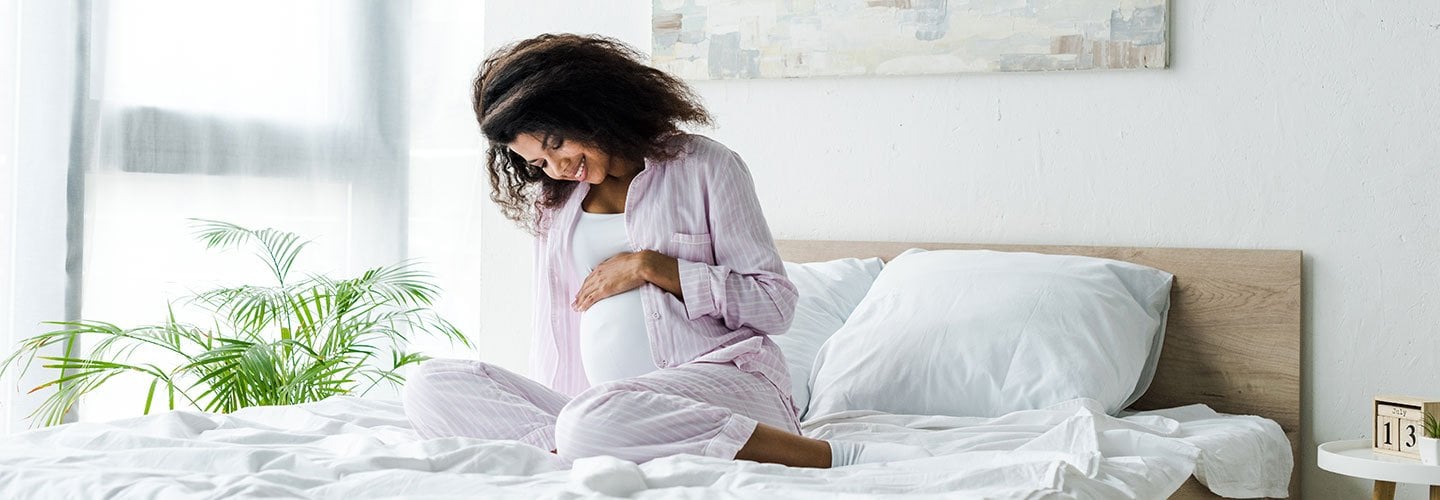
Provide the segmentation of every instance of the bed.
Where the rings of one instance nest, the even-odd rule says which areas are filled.
[[[888,259],[909,248],[946,249],[981,249],[1099,257],[1137,263],[1168,271],[1176,275],[1167,330],[1157,374],[1145,396],[1132,407],[1139,410],[1169,408],[1201,403],[1221,413],[1262,416],[1279,423],[1291,444],[1293,463],[1299,464],[1300,415],[1302,251],[1285,250],[1188,249],[1168,248],[969,244],[922,242],[891,242],[784,240],[776,242],[785,260],[797,262],[821,261],[844,257],[876,257]],[[1172,498],[1182,499],[1218,497],[1192,478]],[[1299,497],[1299,467],[1291,473],[1290,493]]]
[[[1124,418],[1107,417],[1081,400],[993,419],[854,412],[807,420],[807,435],[910,442],[931,447],[937,457],[822,471],[679,455],[638,465],[602,456],[566,464],[546,452],[514,442],[455,438],[422,440],[413,432],[398,402],[342,397],[296,406],[249,408],[227,415],[179,411],[105,423],[80,423],[0,438],[0,498],[55,498],[390,497],[540,498],[605,496],[639,498],[832,498],[904,493],[946,497],[958,492],[985,498],[1157,498],[1215,498],[1212,489],[1243,485],[1240,491],[1297,492],[1298,473],[1292,473],[1300,430],[1300,252],[1288,251],[984,245],[889,242],[780,241],[784,259],[800,263],[844,257],[893,257],[908,248],[1001,250],[1103,257],[1151,266],[1175,274],[1165,342],[1151,387]],[[1144,452],[1083,450],[1076,437],[1098,436]],[[1065,444],[1047,448],[1042,441],[1058,439]],[[1192,475],[1208,477],[1208,488]]]

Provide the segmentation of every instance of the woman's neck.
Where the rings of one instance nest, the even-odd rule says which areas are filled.
[[[582,211],[593,213],[624,213],[629,185],[633,180],[644,168],[643,161],[626,161],[619,164],[622,168],[614,172],[607,172],[607,176],[600,184],[592,186],[582,202]]]
[[[629,180],[633,179],[644,168],[644,164],[643,160],[637,160],[623,159],[612,157],[612,160],[617,168],[612,168],[607,174],[606,180],[602,181],[602,185],[609,182],[619,179],[628,184]]]

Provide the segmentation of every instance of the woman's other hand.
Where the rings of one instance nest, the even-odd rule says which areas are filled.
[[[602,262],[586,277],[572,304],[572,308],[578,311],[584,311],[603,299],[638,288],[646,283],[652,283],[681,299],[678,262],[674,258],[652,250],[618,254]]]

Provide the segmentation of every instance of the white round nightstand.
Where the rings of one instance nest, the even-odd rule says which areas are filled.
[[[1333,441],[1319,445],[1317,462],[1320,468],[1334,473],[1374,480],[1373,498],[1377,500],[1393,500],[1396,483],[1430,484],[1429,495],[1431,500],[1440,500],[1440,466],[1423,464],[1418,461],[1373,453],[1370,439],[1355,440]]]

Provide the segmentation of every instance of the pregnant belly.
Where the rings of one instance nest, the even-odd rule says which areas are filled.
[[[651,354],[645,324],[639,288],[598,301],[581,314],[580,328],[581,353],[587,377],[592,384],[642,375],[656,369]]]

